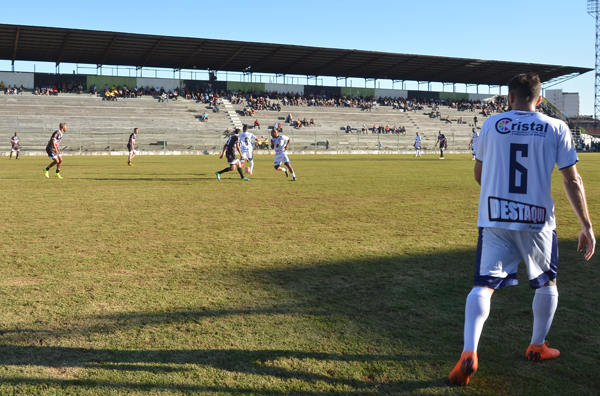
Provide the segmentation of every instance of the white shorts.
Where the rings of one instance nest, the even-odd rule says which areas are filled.
[[[54,160],[55,159],[62,158],[62,155],[60,154],[56,155],[58,154],[53,154],[48,156],[49,158]]]
[[[278,153],[275,155],[274,164],[276,166],[280,165],[283,161],[284,164],[290,164],[290,161],[288,156],[286,152],[282,152],[284,153]]]
[[[19,152],[20,150],[20,148],[11,148],[11,152]]]
[[[131,154],[135,154],[138,155],[138,150],[130,150],[129,152],[130,156]]]
[[[554,230],[539,232],[517,231],[498,228],[480,228],[478,242],[474,285],[495,289],[518,284],[517,271],[519,263],[523,260],[527,269],[530,286],[536,290],[548,282],[555,279],[557,275],[558,249],[556,232]]]
[[[251,150],[246,150],[242,149],[241,151],[242,155],[243,158],[247,160],[253,160],[253,151]]]

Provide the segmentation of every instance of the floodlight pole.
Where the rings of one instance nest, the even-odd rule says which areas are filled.
[[[599,0],[588,0],[587,13],[596,20],[596,26],[595,33],[596,31],[595,48],[595,85],[594,108],[594,132],[596,135],[598,128],[598,117],[600,114],[600,11]]]

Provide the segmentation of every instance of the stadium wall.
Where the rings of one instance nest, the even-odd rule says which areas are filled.
[[[265,83],[240,82],[227,82],[227,90],[234,92],[242,92],[247,93],[260,92],[264,92],[266,91],[265,87]]]
[[[137,80],[136,85],[131,86],[130,88],[135,86],[142,87],[147,87],[147,86],[156,88],[160,89],[162,86],[166,91],[173,90],[176,88],[180,88],[182,80],[173,79],[155,78],[145,78],[139,77],[135,80]]]
[[[186,87],[192,90],[210,91],[219,90],[227,90],[239,92],[273,92],[284,93],[340,95],[365,97],[369,96],[395,98],[417,98],[471,100],[484,100],[496,96],[492,94],[484,94],[424,91],[346,87],[261,83],[216,81],[187,80],[156,78],[86,75],[68,74],[34,73],[8,72],[0,72],[0,81],[4,81],[6,85],[22,85],[27,89],[32,89],[36,86],[53,84],[58,85],[73,83],[82,84],[86,90],[94,83],[100,90],[106,85],[113,86],[144,87],[149,86],[163,88],[167,90]]]
[[[85,86],[86,84],[86,75],[68,74],[62,74],[40,73],[34,73],[34,86],[40,87],[46,85],[46,86],[51,85],[61,86],[64,84],[74,84]]]
[[[96,85],[98,90],[103,90],[106,85],[110,87],[115,86],[126,86],[129,88],[134,88],[137,84],[137,78],[133,77],[107,76],[89,75],[87,77],[87,85],[88,87]]]
[[[19,88],[21,85],[26,89],[32,89],[35,87],[34,78],[34,73],[5,72],[0,72],[0,81],[4,82],[5,86],[11,85],[13,86],[16,84]]]
[[[384,89],[375,89],[375,95],[376,97],[399,98],[406,98],[408,95],[408,91],[406,90]]]
[[[304,95],[304,85],[281,84],[265,83],[265,90],[268,92],[272,92],[274,91],[280,93],[290,93]]]

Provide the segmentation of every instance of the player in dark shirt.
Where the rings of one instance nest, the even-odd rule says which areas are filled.
[[[240,161],[236,156],[236,152],[242,157],[240,146],[239,138],[241,131],[239,128],[236,128],[233,135],[231,135],[223,147],[222,154],[221,152],[220,159],[222,159],[226,155],[227,161],[230,166],[222,170],[215,173],[218,180],[221,180],[221,174],[226,172],[233,171],[237,169],[242,179],[240,180],[247,181],[251,180],[244,176],[243,170]]]
[[[444,159],[444,154],[443,156],[444,151],[447,147],[447,139],[444,134],[440,131],[439,130],[438,140],[436,143],[436,145],[440,144],[439,145],[441,155],[440,155],[439,159]]]
[[[134,132],[130,135],[129,140],[127,146],[129,152],[128,163],[129,167],[134,165],[130,161],[137,155],[137,151],[135,149],[135,145],[139,129],[138,128],[134,128]]]
[[[48,172],[55,164],[57,167],[55,177],[62,179],[60,172],[61,167],[62,163],[62,156],[59,147],[63,134],[67,129],[67,123],[60,123],[59,130],[55,131],[52,135],[47,145],[46,150],[50,159],[54,160],[49,166],[44,169],[45,178],[49,178]]]

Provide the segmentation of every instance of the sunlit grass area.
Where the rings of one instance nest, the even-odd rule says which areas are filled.
[[[559,238],[559,307],[548,340],[564,354],[558,360],[534,363],[525,360],[532,324],[532,294],[523,271],[520,285],[496,292],[480,345],[480,369],[467,388],[451,387],[446,378],[461,353],[464,302],[472,283],[477,233],[476,222],[479,190],[468,155],[449,155],[441,162],[435,154],[417,158],[409,156],[290,155],[299,180],[294,182],[272,168],[272,156],[257,156],[251,182],[240,182],[237,172],[226,173],[219,182],[213,174],[227,165],[215,156],[141,156],[134,159],[135,167],[127,167],[125,157],[65,157],[61,180],[43,177],[46,158],[24,156],[18,161],[1,158],[2,191],[0,279],[0,394],[110,395],[125,394],[387,395],[392,394],[597,394],[600,383],[600,321],[597,313],[600,285],[599,257],[587,262],[575,250],[579,226],[565,196],[559,174],[555,174],[554,186]],[[600,211],[600,155],[581,155],[578,166],[585,183],[592,219],[598,222]]]

